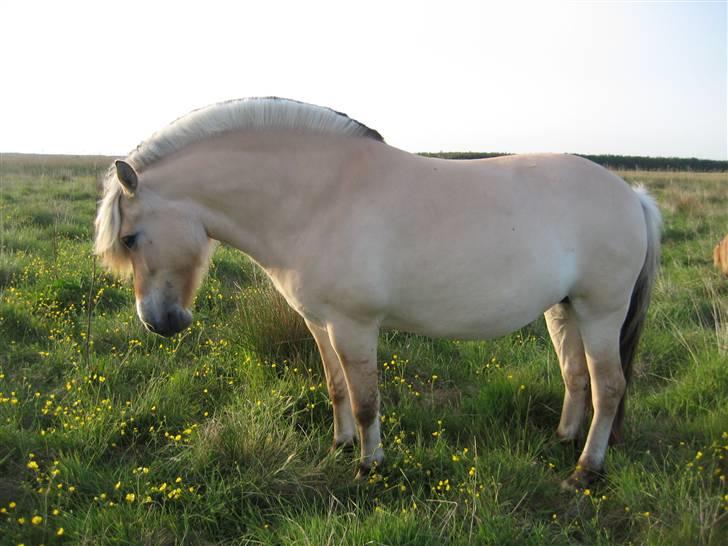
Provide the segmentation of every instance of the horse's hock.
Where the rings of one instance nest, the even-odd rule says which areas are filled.
[[[715,247],[713,252],[714,264],[716,268],[724,274],[722,275],[728,276],[728,234]]]

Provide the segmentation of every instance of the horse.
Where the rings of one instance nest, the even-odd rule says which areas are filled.
[[[389,146],[378,132],[335,110],[286,99],[252,98],[220,103],[190,112],[156,133],[108,170],[96,219],[95,252],[111,271],[133,276],[137,313],[146,329],[167,337],[186,329],[192,322],[191,306],[217,240],[242,251],[261,266],[291,307],[303,317],[319,349],[333,410],[334,447],[360,444],[358,478],[365,476],[385,458],[381,443],[377,362],[378,332],[384,328],[443,338],[488,339],[515,331],[544,314],[566,387],[557,436],[567,442],[577,439],[589,404],[593,407],[592,419],[576,468],[561,485],[567,490],[585,487],[601,475],[608,442],[621,436],[625,392],[659,264],[661,220],[659,208],[643,187],[632,188],[614,173],[581,157],[562,154],[531,154],[462,161],[423,157]]]

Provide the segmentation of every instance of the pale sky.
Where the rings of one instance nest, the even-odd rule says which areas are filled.
[[[64,1],[2,0],[0,7],[0,152],[125,154],[159,128],[192,109],[230,98],[275,95],[333,107],[380,131],[389,144],[411,151],[465,151],[602,153],[728,159],[726,2],[498,2],[449,0],[427,1],[254,1]]]

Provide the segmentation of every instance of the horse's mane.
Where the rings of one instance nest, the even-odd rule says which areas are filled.
[[[270,97],[232,100],[215,104],[192,111],[155,133],[129,154],[126,159],[138,171],[192,144],[221,134],[240,130],[273,128],[367,138],[383,142],[382,136],[376,131],[342,113],[326,108],[283,98]],[[121,221],[119,202],[122,191],[116,177],[116,169],[112,166],[105,176],[103,197],[100,202],[96,220],[95,252],[108,268],[119,273],[129,273],[130,265],[127,252],[119,240]]]
[[[121,186],[116,177],[116,170],[113,164],[107,172],[104,179],[104,194],[99,204],[95,222],[96,233],[94,247],[94,253],[99,256],[104,266],[111,271],[127,277],[131,272],[131,264],[128,258],[128,252],[119,239],[119,232],[121,228],[121,214],[119,200],[122,193]]]
[[[218,103],[192,111],[154,134],[147,140],[143,142],[126,158],[136,169],[140,170],[152,163],[193,143],[227,132],[250,129],[278,128],[350,136],[363,137],[383,141],[382,136],[376,131],[349,117],[345,114],[327,108],[283,98],[269,97],[239,99]]]

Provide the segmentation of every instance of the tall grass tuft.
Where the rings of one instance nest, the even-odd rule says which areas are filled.
[[[307,358],[316,351],[313,339],[303,319],[290,307],[286,301],[267,279],[256,281],[252,286],[240,288],[240,296],[236,303],[235,320],[237,324],[239,339],[242,346],[265,360],[271,361]]]

